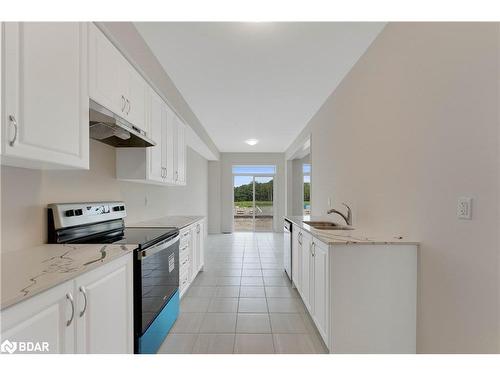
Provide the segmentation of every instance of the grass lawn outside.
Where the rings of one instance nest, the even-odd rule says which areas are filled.
[[[238,202],[234,202],[235,207],[248,208],[249,208],[253,207],[253,202],[251,201],[242,201]],[[270,201],[257,201],[255,202],[256,206],[264,207],[262,206],[272,206],[274,202]]]

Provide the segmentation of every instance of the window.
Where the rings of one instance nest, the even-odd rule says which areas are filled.
[[[233,175],[272,175],[276,174],[276,166],[272,165],[245,165],[239,166],[237,165],[232,167],[232,171]]]
[[[302,169],[303,175],[303,215],[310,215],[311,213],[310,191],[311,183],[311,164],[303,164],[303,171]]]

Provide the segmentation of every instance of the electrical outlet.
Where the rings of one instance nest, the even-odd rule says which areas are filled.
[[[457,212],[457,217],[460,219],[472,219],[472,198],[468,197],[461,197],[458,199]]]

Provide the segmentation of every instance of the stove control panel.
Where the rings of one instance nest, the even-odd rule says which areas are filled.
[[[48,207],[51,211],[54,222],[54,225],[56,229],[78,225],[94,223],[104,221],[126,218],[126,210],[124,202],[92,202],[90,203],[73,203],[51,204]]]

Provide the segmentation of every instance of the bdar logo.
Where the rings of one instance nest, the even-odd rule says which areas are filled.
[[[10,354],[13,354],[17,349],[17,342],[10,342],[9,340],[5,340],[0,346],[0,351],[4,353],[6,352]]]

